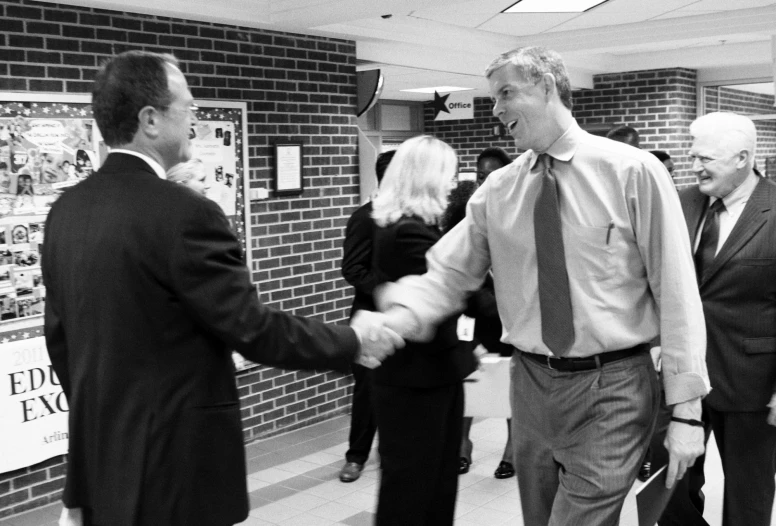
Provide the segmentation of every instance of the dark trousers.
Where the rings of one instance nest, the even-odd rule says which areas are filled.
[[[725,479],[723,499],[723,526],[770,526],[776,486],[774,478],[776,474],[776,427],[770,426],[767,422],[768,411],[748,412],[723,412],[707,407],[708,415],[720,455]]]
[[[433,388],[416,388],[373,384],[374,404],[380,437],[378,446],[381,459],[381,476],[375,526],[449,526],[453,524],[458,481],[458,452],[460,444],[464,404],[462,382]]]
[[[372,398],[371,394],[372,374],[369,368],[353,363],[352,368],[354,383],[352,397],[350,435],[349,436],[349,448],[346,454],[346,461],[361,464],[367,463],[373,440],[377,427],[376,419],[372,407]]]
[[[561,372],[529,359],[517,352],[512,359],[512,419],[517,477],[525,526],[575,526],[582,525],[617,526],[624,501],[635,480],[653,432],[660,401],[659,386],[650,354],[643,352],[589,371]]]

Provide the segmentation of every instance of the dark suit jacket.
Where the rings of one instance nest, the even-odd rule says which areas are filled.
[[[346,281],[355,288],[355,293],[351,316],[358,310],[375,310],[372,294],[377,283],[376,278],[371,268],[372,260],[372,245],[376,226],[371,217],[373,203],[369,202],[360,207],[352,214],[347,223],[343,249],[342,274]]]
[[[493,278],[488,273],[482,287],[470,296],[467,305],[466,315],[475,318],[475,324],[474,335],[476,342],[481,343],[489,353],[496,353],[503,357],[511,357],[514,351],[514,347],[500,341],[503,330],[497,307]]]
[[[231,525],[245,519],[248,512],[243,436],[232,349],[257,363],[288,368],[348,370],[359,346],[352,330],[295,317],[262,305],[242,259],[240,246],[219,206],[182,185],[161,180],[145,162],[136,156],[113,153],[97,173],[66,192],[53,206],[46,223],[42,267],[47,290],[45,334],[51,359],[69,402],[69,459],[63,502],[67,507],[91,507],[95,524],[117,526],[158,525]]]
[[[376,384],[412,387],[437,387],[459,382],[477,368],[471,342],[460,342],[457,335],[457,316],[453,316],[440,324],[433,340],[427,343],[407,342],[405,347],[386,359],[381,366],[372,372]],[[437,227],[426,225],[420,218],[404,217],[395,223],[383,228],[377,228],[374,241],[372,266],[379,284],[395,280],[408,275],[426,273],[426,252],[441,237]]]
[[[705,400],[711,407],[720,411],[764,411],[776,386],[776,183],[761,178],[730,235],[699,283],[707,330],[707,362],[712,390]],[[694,245],[699,224],[708,206],[708,198],[695,187],[680,192],[680,196],[691,240]]]

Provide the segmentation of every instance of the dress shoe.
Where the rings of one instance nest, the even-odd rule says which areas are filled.
[[[459,475],[462,474],[468,473],[470,466],[471,462],[467,459],[464,457],[460,457],[459,469],[458,471]]]
[[[645,460],[641,466],[637,476],[638,480],[645,482],[650,478],[651,474],[651,462]]]
[[[363,465],[355,462],[346,462],[342,469],[340,473],[339,478],[342,482],[353,482],[359,479],[360,476],[363,469]]]
[[[509,478],[515,475],[515,471],[512,465],[505,461],[501,461],[498,466],[494,473],[494,477],[497,479],[504,479]]]

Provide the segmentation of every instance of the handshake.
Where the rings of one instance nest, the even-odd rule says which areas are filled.
[[[359,352],[356,362],[371,369],[378,367],[386,358],[394,353],[396,349],[403,348],[405,344],[404,339],[395,331],[388,327],[390,317],[383,313],[360,310],[352,317],[350,324],[359,336],[360,344]]]

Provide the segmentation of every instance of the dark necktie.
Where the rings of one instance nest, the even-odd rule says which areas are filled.
[[[574,341],[574,332],[572,310],[562,233],[557,183],[552,168],[552,158],[546,154],[542,154],[539,159],[543,166],[542,185],[534,208],[534,224],[537,260],[538,284],[543,341],[556,356],[563,356],[568,352]]]
[[[700,282],[703,276],[704,271],[709,267],[714,260],[718,244],[719,236],[719,214],[726,209],[722,200],[718,198],[708,209],[706,215],[699,242],[695,255],[695,261],[698,280]]]

